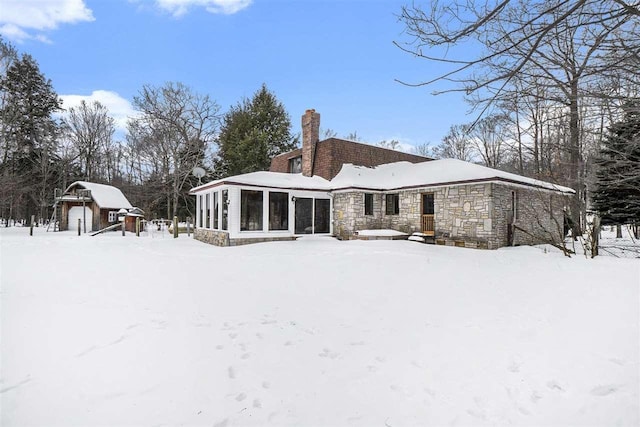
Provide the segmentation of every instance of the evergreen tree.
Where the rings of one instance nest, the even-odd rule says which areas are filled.
[[[640,99],[635,99],[627,103],[623,120],[612,125],[600,151],[600,157],[596,163],[597,167],[596,176],[597,180],[593,197],[593,207],[600,213],[602,225],[625,224],[640,224]]]
[[[9,209],[22,208],[20,214],[27,217],[38,209],[41,216],[47,215],[46,209],[53,196],[53,187],[57,146],[57,134],[59,126],[51,115],[61,109],[61,103],[49,80],[41,73],[37,63],[31,56],[25,54],[11,63],[4,75],[0,77],[0,92],[5,96],[0,107],[0,115],[2,119],[3,159],[0,174],[3,185],[8,185],[11,191],[4,196],[9,198]]]
[[[231,109],[225,114],[218,142],[219,147],[218,156],[215,162],[215,173],[217,177],[223,177],[256,171],[268,170],[272,158],[277,155],[295,149],[298,141],[296,137],[291,135],[291,121],[283,105],[267,87],[263,84],[250,100],[246,99]]]

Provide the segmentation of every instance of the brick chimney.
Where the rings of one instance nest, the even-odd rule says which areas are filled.
[[[315,150],[316,145],[319,141],[320,114],[316,113],[314,109],[308,109],[302,117],[302,176],[313,176],[313,170]]]

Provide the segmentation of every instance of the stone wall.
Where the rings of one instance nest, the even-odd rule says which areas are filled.
[[[229,235],[228,231],[221,231],[199,228],[194,229],[194,239],[210,244],[218,246],[230,246]]]
[[[399,215],[386,215],[385,194],[374,194],[374,215],[364,216],[364,192],[354,192],[338,193],[334,195],[334,233],[341,238],[352,238],[355,231],[366,229],[392,229],[410,234],[421,231],[422,205],[422,193],[434,193],[434,203],[436,238],[443,243],[460,241],[470,243],[464,246],[481,247],[494,247],[494,233],[490,213],[491,184],[475,184],[453,187],[423,188],[399,191]]]
[[[512,220],[512,193],[516,193],[516,210],[515,228],[513,236],[513,245],[528,245],[546,243],[561,243],[563,238],[564,207],[567,202],[566,197],[558,194],[547,191],[500,184],[493,184],[494,204],[494,210],[493,214],[496,225],[496,238],[499,246],[508,246],[508,225]]]
[[[385,194],[374,193],[374,203],[373,216],[364,216],[364,192],[357,191],[334,194],[334,232],[337,237],[344,239],[354,238],[354,232],[365,229],[392,229],[407,233],[421,231],[422,193],[434,193],[435,242],[444,245],[494,249],[508,245],[508,226],[511,222],[512,214],[512,192],[516,192],[516,217],[513,244],[518,245],[527,245],[562,241],[564,216],[563,209],[566,204],[566,196],[541,190],[512,185],[491,183],[474,184],[432,188],[420,188],[398,192],[400,206],[398,215],[385,215]]]
[[[378,193],[373,193],[373,215],[364,215],[364,192],[346,192],[344,193],[335,193],[333,198],[334,220],[334,235],[341,239],[349,239],[354,237],[354,232],[359,230],[370,229],[378,229],[382,228],[383,209],[383,195]]]
[[[490,249],[497,248],[496,244],[494,224],[491,214],[492,202],[492,188],[490,183],[481,183],[438,188],[435,192],[435,216],[436,242],[441,244]]]
[[[279,241],[289,241],[297,239],[293,236],[279,237],[248,238],[229,238],[229,233],[226,231],[210,230],[208,229],[198,228],[194,230],[194,239],[210,244],[218,246],[237,246],[255,243]]]

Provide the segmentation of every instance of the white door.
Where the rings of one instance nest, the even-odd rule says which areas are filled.
[[[86,214],[86,231],[88,232],[92,231],[92,210],[88,207],[84,207],[85,215],[83,215],[83,206],[74,206],[69,209],[68,216],[68,229],[70,230],[77,231],[78,223],[78,219],[80,219],[81,225],[81,232],[84,232],[84,226],[83,222]]]

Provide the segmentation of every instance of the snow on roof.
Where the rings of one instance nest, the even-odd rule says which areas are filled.
[[[272,188],[326,191],[355,188],[386,191],[412,187],[461,184],[480,181],[503,181],[531,186],[566,193],[575,193],[572,189],[551,183],[522,176],[455,159],[443,159],[416,163],[412,163],[404,161],[369,167],[344,164],[336,177],[330,181],[318,176],[306,177],[301,174],[296,174],[262,171],[233,176],[210,182],[191,189],[191,194],[223,184],[254,186]]]
[[[75,185],[91,191],[92,199],[102,208],[123,208],[130,209],[133,207],[122,192],[117,188],[112,186],[82,181],[77,181],[73,183],[65,190],[65,194],[69,192]]]
[[[297,189],[325,191],[331,190],[331,183],[327,180],[319,176],[306,177],[301,174],[282,173],[276,172],[259,171],[240,175],[233,176],[210,182],[191,189],[191,193],[217,186],[225,184],[231,184],[253,186],[276,188]]]
[[[389,190],[420,186],[447,185],[472,181],[489,181],[494,180],[512,182],[567,193],[575,193],[572,189],[551,183],[522,176],[455,159],[440,159],[420,163],[400,162],[386,164],[371,168],[349,164],[344,165],[339,173],[331,182],[333,189],[360,188],[383,190]]]

